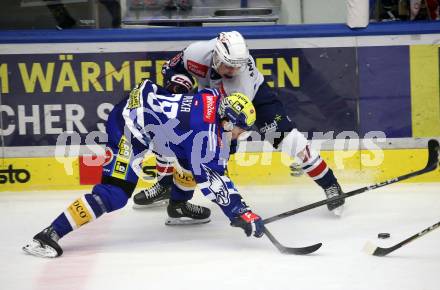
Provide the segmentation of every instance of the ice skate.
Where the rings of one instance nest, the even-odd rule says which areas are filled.
[[[57,242],[59,238],[58,234],[54,231],[52,227],[48,227],[33,237],[33,239],[31,243],[21,248],[26,252],[32,255],[45,258],[54,258],[62,255],[63,251]]]
[[[345,199],[341,199],[327,204],[328,210],[334,213],[335,215],[340,216],[342,215],[344,207]],[[339,184],[337,182],[324,189],[324,190],[328,200],[329,199],[340,195],[343,194],[342,190]]]
[[[168,216],[169,216],[165,223],[167,225],[178,225],[199,224],[206,223],[210,222],[210,209],[205,207],[192,204],[186,201],[174,201],[170,200],[170,202],[167,208]]]
[[[170,197],[171,188],[172,188],[171,184],[158,182],[151,187],[151,188],[143,190],[134,195],[133,200],[134,203],[133,206],[134,209],[138,209],[156,207],[163,206],[167,205]]]

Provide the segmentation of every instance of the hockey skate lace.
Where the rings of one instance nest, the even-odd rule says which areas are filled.
[[[159,195],[162,188],[162,186],[158,183],[157,183],[152,187],[144,191],[146,196],[148,199],[153,198]]]
[[[334,185],[330,186],[331,187],[325,189],[325,192],[328,199],[332,198],[339,195],[339,190],[337,186],[335,185]]]
[[[186,205],[189,211],[190,211],[197,214],[202,214],[203,210],[203,208],[199,206],[189,203],[186,204]]]

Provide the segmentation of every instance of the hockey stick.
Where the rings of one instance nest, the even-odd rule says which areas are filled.
[[[302,247],[286,247],[279,243],[277,239],[265,228],[264,231],[265,234],[269,239],[272,243],[281,253],[286,254],[304,255],[312,253],[319,249],[322,245],[322,243],[318,243],[310,246]]]
[[[364,250],[367,254],[371,254],[377,256],[384,256],[409,243],[426,234],[439,227],[440,226],[440,222],[438,222],[416,234],[406,239],[391,247],[387,248],[378,247],[371,242],[367,242],[365,246],[364,245]]]
[[[427,164],[423,169],[390,179],[383,182],[378,183],[345,193],[341,195],[332,198],[319,201],[296,209],[279,214],[269,218],[264,219],[263,222],[266,224],[297,214],[332,202],[341,200],[361,193],[385,186],[417,176],[434,170],[438,167],[439,149],[440,146],[438,141],[434,139],[430,139],[428,143],[428,160]]]

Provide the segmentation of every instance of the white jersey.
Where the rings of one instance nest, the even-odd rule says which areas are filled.
[[[213,40],[195,42],[189,45],[183,52],[183,60],[185,69],[197,80],[199,90],[206,88],[215,88],[220,90],[223,94],[228,95],[237,92],[243,93],[253,100],[258,90],[259,86],[263,83],[264,79],[263,75],[256,68],[254,59],[250,55],[246,68],[237,75],[230,79],[222,78],[211,78],[218,74],[212,73],[212,60],[216,39],[215,37]]]

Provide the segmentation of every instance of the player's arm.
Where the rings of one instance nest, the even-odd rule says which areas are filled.
[[[261,217],[252,212],[250,208],[246,205],[234,184],[225,173],[226,166],[229,155],[222,141],[221,135],[223,131],[218,126],[229,129],[232,138],[237,138],[238,135],[251,127],[255,121],[256,116],[254,107],[248,98],[241,94],[237,93],[226,97],[216,107],[216,90],[212,90],[212,95],[208,94],[209,89],[200,92],[203,100],[203,119],[198,122],[194,119],[193,134],[191,140],[185,143],[185,152],[190,164],[193,175],[200,189],[205,196],[218,205],[230,220],[232,226],[239,227],[243,229],[248,237],[252,234],[257,237],[263,236],[264,226]],[[229,128],[231,124],[234,128]],[[197,114],[192,116],[196,118]]]
[[[253,212],[246,204],[239,193],[234,184],[225,173],[226,166],[219,165],[218,159],[210,162],[200,164],[200,172],[193,171],[193,174],[198,185],[202,193],[209,199],[218,205],[226,216],[230,219],[230,226],[242,228],[247,236],[261,237],[263,235],[264,225],[261,217]]]
[[[184,51],[181,51],[176,55],[165,63],[162,67],[162,72],[164,79],[164,87],[168,90],[173,93],[187,93],[191,92],[194,86],[195,81],[191,75],[186,69],[184,65],[184,58],[183,60]]]

